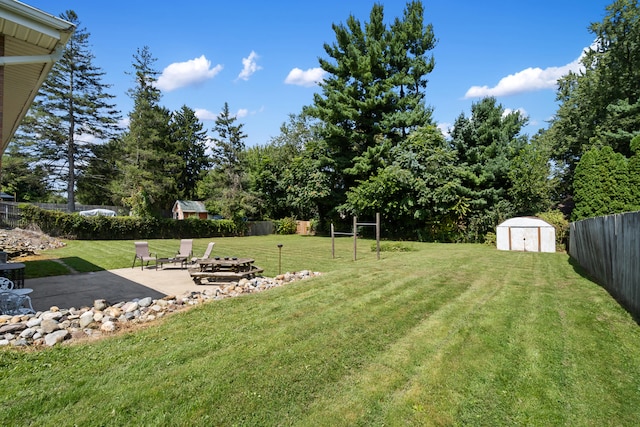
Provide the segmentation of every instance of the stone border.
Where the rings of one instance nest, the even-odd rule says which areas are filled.
[[[112,304],[102,299],[94,301],[93,307],[63,309],[53,306],[49,310],[26,315],[0,315],[0,346],[8,346],[23,347],[27,346],[52,347],[59,343],[101,336],[132,325],[146,323],[160,318],[164,316],[210,300],[217,300],[260,292],[292,282],[317,276],[321,273],[304,270],[300,272],[287,273],[271,278],[259,277],[232,282],[224,286],[218,286],[200,291],[192,291],[178,297],[173,295],[154,300],[150,297]]]

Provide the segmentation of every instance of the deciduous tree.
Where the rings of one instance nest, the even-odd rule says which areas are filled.
[[[512,201],[517,215],[533,215],[539,212],[544,212],[551,208],[557,181],[552,175],[550,162],[551,150],[543,137],[538,133],[532,137],[529,143],[525,144],[519,152],[511,161],[508,175],[511,183],[508,193]]]
[[[8,147],[2,158],[2,191],[15,196],[17,201],[38,202],[46,202],[51,192],[47,172],[43,166],[37,162],[37,158],[31,155],[26,151],[20,149],[20,144],[12,142]]]
[[[593,46],[585,52],[582,62],[584,70],[577,73],[571,73],[559,80],[557,96],[560,106],[553,119],[545,137],[554,143],[554,157],[561,165],[564,192],[569,196],[572,191],[573,173],[583,154],[594,147],[608,146],[627,157],[631,157],[630,140],[640,133],[640,55],[640,7],[637,0],[614,0],[606,9],[606,15],[602,21],[590,25],[589,29],[596,39]]]
[[[417,237],[423,240],[457,241],[464,226],[463,221],[466,214],[464,189],[461,185],[461,169],[456,164],[456,153],[447,142],[441,132],[434,126],[426,126],[415,130],[396,144],[387,144],[388,150],[373,162],[375,170],[368,179],[361,182],[347,193],[347,203],[341,207],[346,211],[359,216],[373,217],[378,211],[386,221],[385,229],[389,234],[400,237]],[[368,168],[367,164],[372,164],[366,159],[361,159],[361,167]]]
[[[247,166],[250,176],[250,188],[257,193],[263,202],[260,206],[260,216],[271,218],[282,218],[289,217],[307,219],[318,217],[317,205],[319,196],[329,189],[319,191],[314,179],[318,171],[312,167],[316,163],[311,160],[314,145],[320,140],[318,123],[303,114],[298,115],[290,114],[288,122],[283,123],[280,128],[280,134],[274,137],[265,146],[257,146],[249,148],[246,153]]]

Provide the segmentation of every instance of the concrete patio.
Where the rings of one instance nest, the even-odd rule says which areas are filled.
[[[92,306],[95,299],[104,299],[113,304],[122,301],[128,301],[136,298],[151,297],[155,299],[170,295],[181,295],[189,291],[201,291],[213,285],[196,285],[191,278],[187,269],[171,268],[156,269],[153,266],[149,268],[126,268],[114,270],[30,279],[26,279],[24,287],[34,289],[30,295],[34,309],[39,310],[46,310],[53,306],[63,308]]]

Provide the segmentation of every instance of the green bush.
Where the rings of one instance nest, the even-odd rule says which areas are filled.
[[[554,226],[555,230],[556,238],[556,245],[561,246],[566,244],[566,240],[568,236],[569,228],[569,223],[562,212],[558,210],[549,210],[549,211],[536,214],[537,217]]]
[[[632,190],[629,180],[629,161],[623,154],[616,152],[609,146],[599,148],[593,148],[583,154],[575,169],[573,182],[575,207],[572,212],[572,220],[576,221],[593,217],[637,210],[637,201],[633,201]]]
[[[47,210],[31,205],[20,205],[21,213],[21,226],[25,227],[32,224],[36,225],[44,232],[52,236],[83,240],[115,240],[179,238],[198,238],[236,236],[241,232],[232,220],[205,220],[193,218],[182,220],[177,220],[166,218],[115,217],[98,216],[94,217],[84,217],[76,214]]]
[[[497,242],[497,238],[496,233],[492,232],[487,232],[484,238],[484,244],[491,246],[496,246]]]
[[[275,220],[276,232],[278,234],[284,234],[282,235],[291,234],[295,234],[297,230],[297,223],[295,219],[290,217],[285,218],[280,220]]]

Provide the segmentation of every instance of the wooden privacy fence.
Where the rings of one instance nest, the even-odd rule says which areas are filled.
[[[640,318],[640,212],[634,212],[591,218],[570,224],[569,249],[569,254],[593,277],[603,286],[623,305],[628,309],[635,318]]]
[[[256,236],[273,234],[275,229],[274,225],[272,221],[252,221],[247,224],[248,227],[246,235],[251,236]]]

